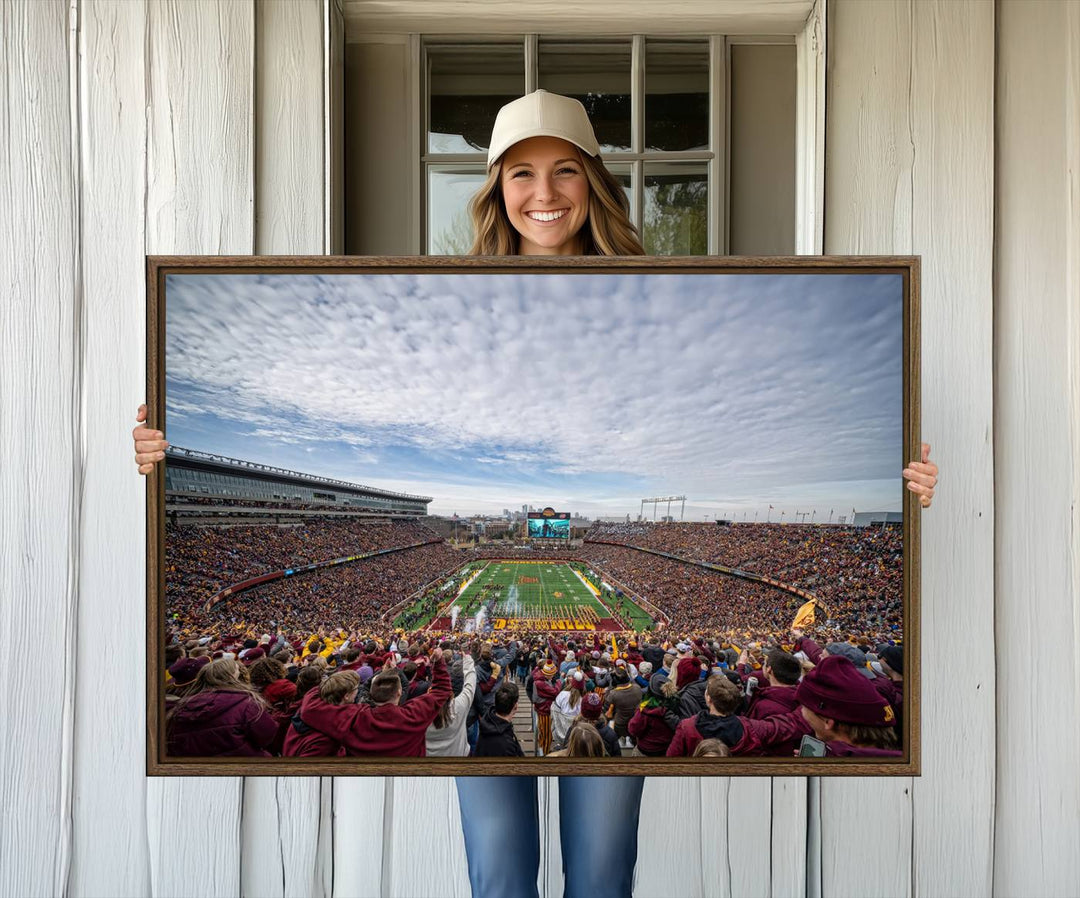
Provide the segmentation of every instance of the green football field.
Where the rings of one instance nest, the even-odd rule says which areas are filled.
[[[554,618],[571,617],[576,609],[588,613],[589,608],[598,619],[610,617],[611,613],[593,594],[569,564],[556,562],[527,562],[494,561],[484,564],[474,564],[469,572],[480,571],[454,602],[462,615],[472,615],[491,600],[495,601],[494,618]]]

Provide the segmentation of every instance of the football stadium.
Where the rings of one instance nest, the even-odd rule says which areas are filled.
[[[770,664],[816,665],[824,654],[843,653],[890,692],[889,714],[899,716],[903,704],[884,658],[902,667],[898,648],[903,638],[903,529],[899,515],[861,513],[840,524],[645,521],[593,522],[572,540],[569,514],[550,507],[529,514],[516,539],[448,539],[445,520],[427,514],[432,498],[171,447],[165,468],[165,686],[170,755],[249,753],[264,756],[483,754],[482,721],[497,713],[497,686],[515,683],[517,700],[509,712],[518,746],[541,756],[567,744],[560,703],[572,702],[581,714],[601,700],[613,727],[605,753],[657,748],[651,739],[638,743],[632,721],[664,727],[644,714],[649,702],[683,715],[699,713],[707,681],[720,674],[739,682],[748,702],[755,687],[777,687]],[[414,701],[431,717],[420,731],[386,742],[367,716],[352,719],[347,734],[324,720],[338,720],[347,708],[394,709]],[[223,747],[218,736],[240,691],[256,697],[244,713],[266,721],[255,741]],[[448,749],[436,718],[458,730]],[[789,738],[772,750],[790,753]]]

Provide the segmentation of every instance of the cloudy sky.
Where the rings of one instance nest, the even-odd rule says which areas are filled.
[[[431,512],[467,514],[546,505],[591,516],[637,513],[645,496],[687,495],[686,520],[724,515],[740,520],[815,510],[817,521],[859,510],[899,510],[902,496],[902,287],[900,275],[472,274],[174,275],[167,282],[167,437],[174,445],[432,497]]]

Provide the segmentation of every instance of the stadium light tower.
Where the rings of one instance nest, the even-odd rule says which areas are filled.
[[[680,512],[680,521],[684,520],[685,503],[686,499],[685,495],[681,496],[658,497],[650,498],[645,498],[641,500],[640,517],[643,517],[644,504],[654,504],[654,515],[653,520],[655,523],[658,503],[663,502],[667,502],[667,516],[670,517],[670,510],[671,502],[680,500],[682,504]]]

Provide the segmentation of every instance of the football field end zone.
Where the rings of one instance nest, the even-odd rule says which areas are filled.
[[[487,581],[497,583],[503,579],[503,586],[515,586],[524,578],[534,581],[541,594],[527,601],[514,617],[493,616],[493,622],[503,621],[502,625],[496,624],[495,629],[514,629],[518,626],[545,632],[587,633],[621,631],[623,627],[574,565],[586,563],[578,559],[493,559],[484,559],[484,566],[472,576],[452,600],[440,609],[435,618],[426,626],[426,630],[444,631],[450,629],[451,609],[462,600],[472,601],[476,594],[467,597],[470,588],[478,584],[485,574],[491,578]],[[570,590],[570,595],[555,597],[550,594],[559,591],[552,588],[550,581],[551,571],[546,580],[542,574],[545,567],[564,567],[574,574],[582,587]],[[565,616],[566,608],[591,609],[593,621],[586,621]],[[507,573],[498,574],[495,569],[503,565],[528,566],[523,570],[514,570],[511,583]]]

